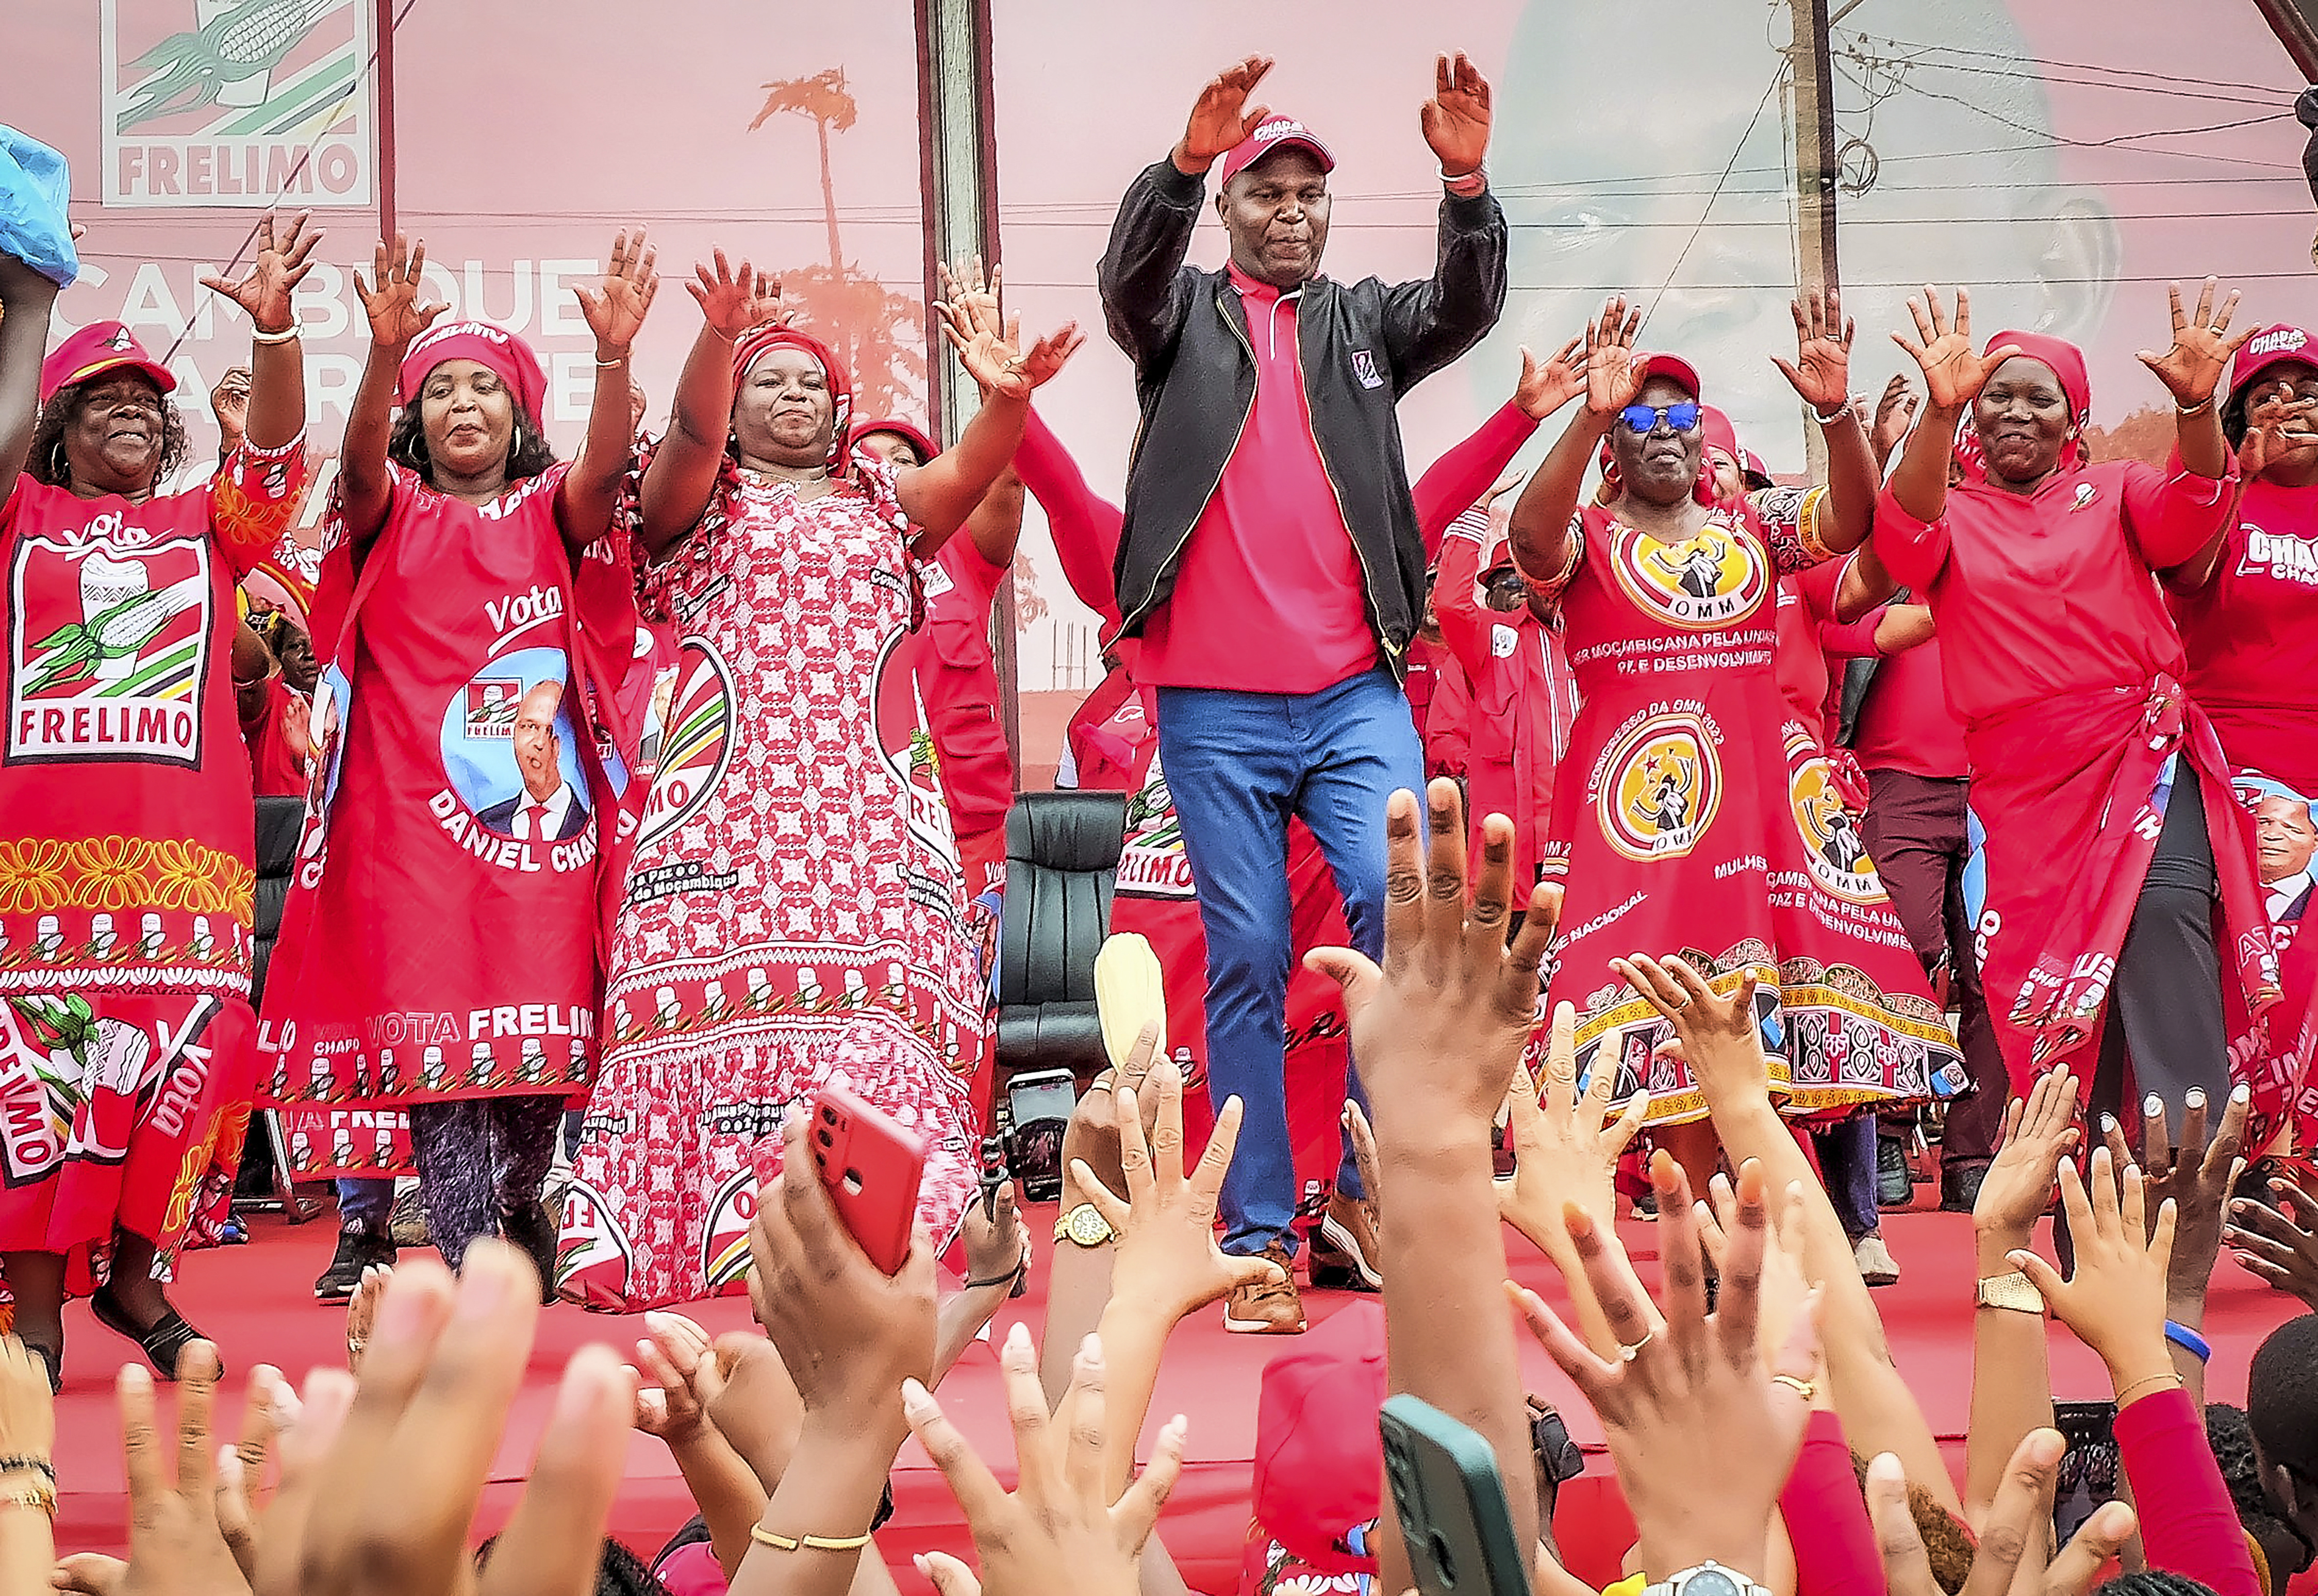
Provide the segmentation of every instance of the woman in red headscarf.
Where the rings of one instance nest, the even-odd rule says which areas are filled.
[[[2093,1107],[2137,1126],[2121,1109],[2127,1055],[2141,1092],[2161,1098],[2177,1124],[2188,1087],[2219,1101],[2234,1076],[2253,1081],[2257,1116],[2274,1120],[2286,1095],[2263,1032],[2279,982],[2246,838],[2232,810],[2228,770],[2206,713],[2184,691],[2184,650],[2152,576],[2192,560],[2226,523],[2235,467],[2213,401],[2226,361],[2247,335],[2227,336],[2235,294],[2216,313],[2209,279],[2192,320],[2173,289],[2171,346],[2140,356],[2166,385],[2178,408],[2176,459],[2169,471],[2131,462],[2088,463],[2089,380],[2080,351],[2047,335],[2005,331],[1975,352],[1964,291],[1951,328],[1936,291],[1911,304],[1918,337],[1894,336],[1924,369],[1926,408],[1878,504],[1875,546],[1894,578],[1926,597],[1939,633],[1947,696],[1963,721],[1972,771],[1972,805],[1985,829],[1985,899],[1977,930],[1985,991],[2017,1093],[2054,1064],[2098,1048],[2089,1075]]]
[[[157,492],[187,449],[171,376],[118,321],[83,327],[43,360],[54,283],[0,252],[0,548],[9,575],[4,627],[9,690],[0,772],[0,1249],[18,1333],[58,1377],[66,1292],[90,1293],[98,1322],[137,1340],[165,1378],[196,1332],[171,1306],[160,1283],[183,1245],[215,1239],[227,1215],[255,1071],[251,980],[254,847],[249,766],[242,749],[229,659],[238,626],[235,581],[261,567],[301,587],[289,533],[304,474],[302,358],[291,300],[319,235],[263,219],[253,268],[239,282],[204,277],[252,317],[256,344],[246,437],[189,491]]]
[[[316,634],[330,661],[318,686],[310,811],[266,997],[263,1044],[274,1061],[266,1094],[276,1104],[331,1110],[328,1144],[293,1133],[291,1162],[317,1175],[373,1176],[394,1161],[391,1138],[373,1120],[355,1134],[352,1108],[406,1109],[431,1239],[454,1269],[476,1237],[498,1233],[525,1249],[552,1282],[556,1230],[539,1197],[563,1103],[591,1077],[599,976],[598,855],[615,837],[624,776],[599,709],[610,691],[593,662],[628,659],[637,627],[626,582],[588,584],[589,567],[624,574],[625,547],[613,534],[631,447],[627,357],[658,282],[643,235],[619,234],[599,289],[574,291],[597,343],[597,379],[587,435],[577,461],[558,463],[541,430],[544,372],[524,341],[483,321],[438,322],[445,306],[420,302],[424,246],[379,245],[372,283],[356,279],[373,333],[328,516]]]
[[[1515,560],[1541,602],[1559,605],[1582,704],[1559,778],[1543,858],[1546,881],[1566,883],[1550,997],[1577,1007],[1579,1070],[1615,1069],[1620,1098],[1646,1090],[1658,1137],[1703,1188],[1717,1157],[1706,1102],[1680,1056],[1659,1050],[1670,1035],[1659,1012],[1609,968],[1633,951],[1685,957],[1724,994],[1754,973],[1766,1053],[1790,1113],[1812,1116],[1925,1098],[1930,1076],[1955,1058],[1954,1044],[1844,808],[1816,738],[1786,713],[1773,667],[1777,578],[1855,549],[1870,528],[1877,480],[1867,437],[1846,403],[1850,331],[1835,302],[1810,292],[1795,302],[1798,356],[1779,365],[1827,431],[1830,485],[1721,498],[1707,465],[1698,377],[1685,361],[1632,350],[1639,317],[1615,300],[1588,333],[1586,401],[1523,495],[1511,522]],[[1609,503],[1576,513],[1586,469],[1603,445],[1611,456]]]
[[[2284,325],[2262,328],[2238,352],[2223,414],[2224,434],[2240,452],[2242,498],[2209,549],[2168,576],[2167,586],[2187,657],[2188,695],[2211,718],[2241,802],[2254,814],[2257,868],[2280,958],[2285,1001],[2271,1022],[2271,1039],[2294,1080],[2305,1082],[2318,1045],[2318,938],[2300,939],[2318,872],[2318,336]],[[2318,1099],[2305,1086],[2296,1095],[2295,1146],[2305,1152],[2318,1144]]]
[[[843,366],[818,338],[763,318],[745,262],[736,275],[704,268],[695,291],[706,318],[679,381],[672,427],[642,467],[637,540],[643,611],[683,633],[657,766],[609,952],[603,1071],[584,1124],[563,1224],[564,1290],[594,1307],[634,1309],[742,1289],[757,1187],[780,1162],[779,1126],[824,1084],[840,1082],[923,1135],[929,1147],[918,1211],[939,1236],[953,1229],[975,1186],[974,1128],[963,1070],[977,1061],[984,1021],[950,824],[912,679],[912,630],[922,615],[922,570],[1000,478],[1019,441],[1029,396],[1077,347],[1074,327],[1018,348],[980,295],[942,307],[945,328],[984,399],[955,446],[921,465],[894,466],[846,450],[853,395]]]

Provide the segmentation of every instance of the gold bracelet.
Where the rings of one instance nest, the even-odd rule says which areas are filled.
[[[801,1549],[825,1551],[855,1551],[868,1547],[871,1536],[866,1532],[857,1536],[835,1538],[809,1535],[794,1538],[780,1535],[759,1525],[752,1526],[750,1533],[753,1541],[784,1552],[792,1552]]]
[[[53,1521],[57,1511],[58,1501],[54,1487],[40,1484],[25,1491],[0,1493],[0,1506],[21,1508],[36,1508]]]
[[[2130,1401],[2132,1393],[2143,1387],[2169,1384],[2172,1389],[2182,1389],[2181,1377],[2176,1373],[2168,1373],[2152,1376],[2134,1382],[2115,1393],[2115,1405],[2121,1410]]]

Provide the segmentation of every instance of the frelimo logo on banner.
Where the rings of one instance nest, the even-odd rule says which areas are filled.
[[[298,206],[366,206],[373,202],[374,125],[365,68],[371,50],[370,7],[360,0],[101,0],[103,198],[108,206],[253,207],[281,197]]]

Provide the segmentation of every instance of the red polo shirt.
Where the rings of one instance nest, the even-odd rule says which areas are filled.
[[[1228,276],[1239,297],[1257,372],[1254,400],[1239,441],[1182,551],[1172,595],[1146,621],[1137,678],[1149,685],[1284,694],[1317,693],[1375,666],[1378,657],[1360,559],[1311,428],[1298,348],[1298,290],[1283,294],[1233,268]]]

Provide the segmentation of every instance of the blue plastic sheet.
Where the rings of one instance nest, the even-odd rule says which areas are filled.
[[[77,277],[78,263],[66,215],[70,186],[67,162],[57,150],[13,129],[0,124],[0,250],[16,257],[65,288]]]

